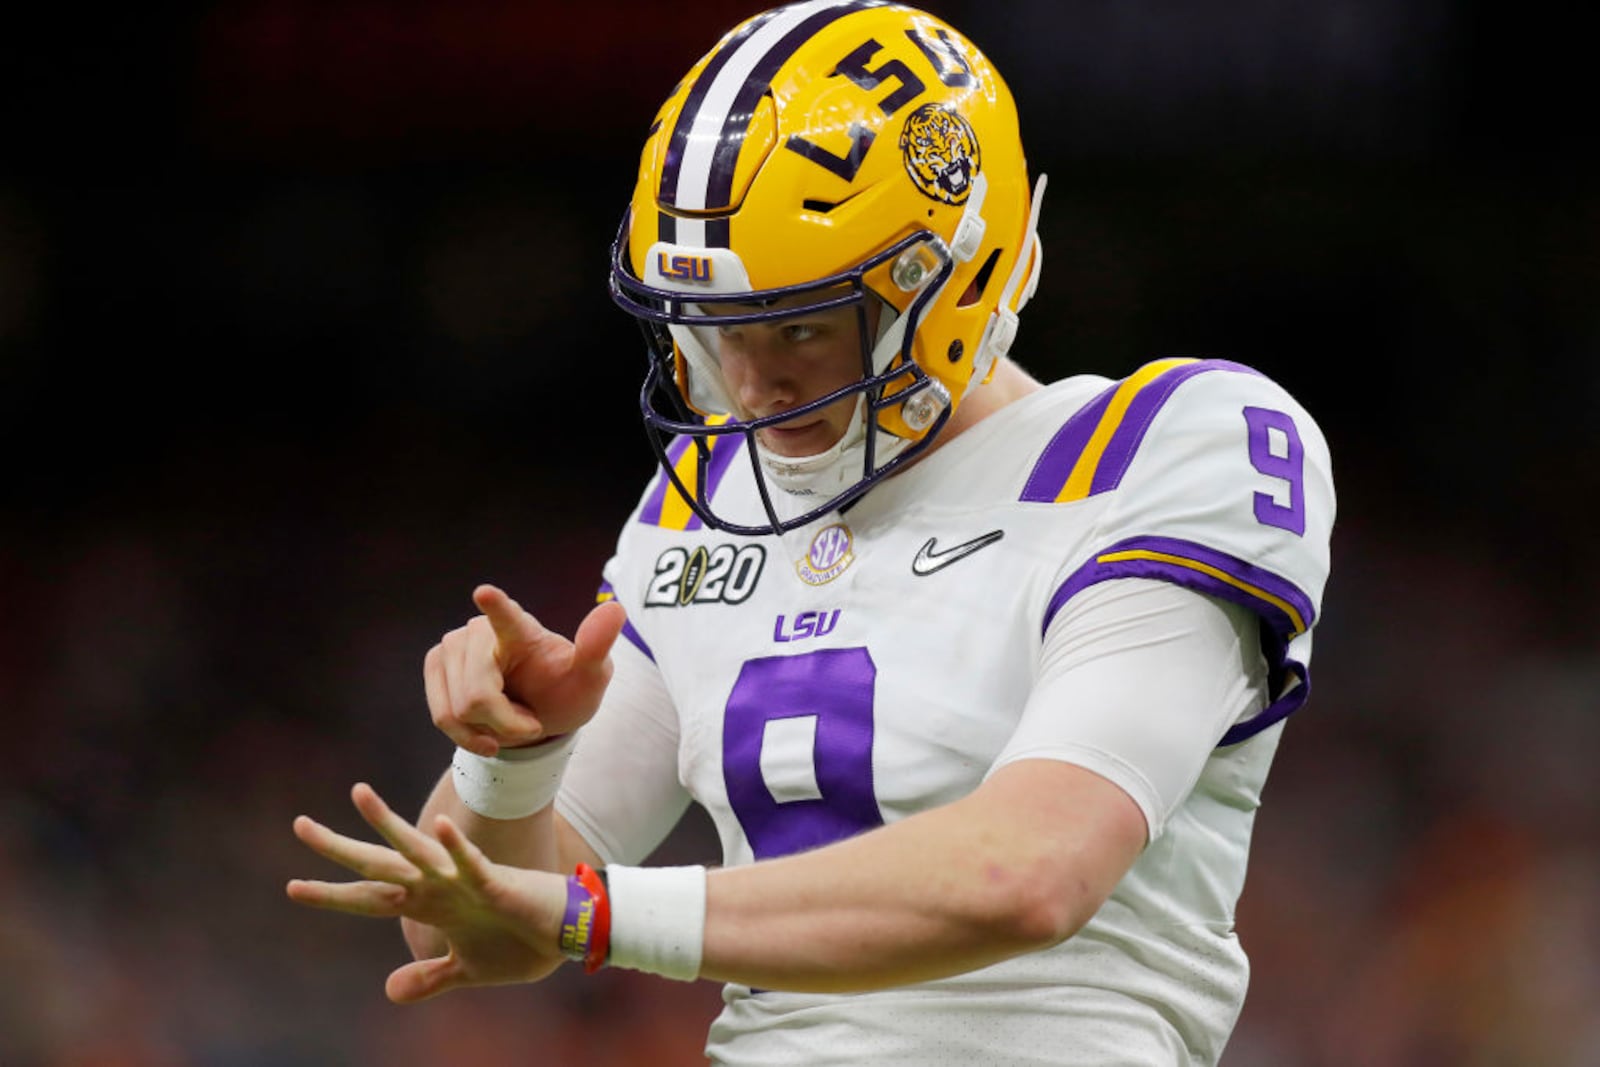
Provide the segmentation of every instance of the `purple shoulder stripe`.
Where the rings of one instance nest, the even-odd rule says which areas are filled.
[[[702,519],[688,507],[673,484],[671,472],[663,468],[640,511],[638,521],[646,525],[663,526],[686,530],[697,530],[703,527]],[[725,476],[744,440],[743,434],[729,433],[709,437],[707,446],[711,456],[704,463],[706,485],[703,498],[710,500]],[[685,459],[695,439],[681,435],[667,446],[667,458],[673,469],[691,492],[695,492],[701,460],[698,455]],[[679,506],[669,508],[669,500]]]
[[[1253,368],[1227,360],[1204,360],[1175,368],[1165,373],[1139,391],[1128,407],[1100,458],[1090,489],[1091,496],[1117,487],[1132,461],[1151,423],[1178,386],[1198,374],[1221,370],[1260,376]]]
[[[1119,386],[1113,383],[1089,404],[1070,417],[1060,428],[1042,452],[1031,473],[1019,499],[1024,502],[1053,502],[1080,458],[1092,434],[1101,421]]]
[[[745,440],[743,434],[722,434],[711,439],[711,457],[707,467],[705,497],[709,501],[716,492],[733,461],[734,457],[742,450]],[[693,515],[685,529],[700,529],[704,524],[698,515]]]
[[[662,470],[657,476],[656,482],[640,512],[639,521],[648,525],[659,525],[667,492],[672,488],[670,479],[666,471]],[[691,439],[685,436],[674,440],[667,446],[667,458],[675,465],[681,460],[689,445]]]
[[[1117,488],[1127,471],[1153,421],[1180,385],[1199,374],[1214,370],[1259,375],[1249,366],[1224,360],[1174,360],[1152,362],[1128,377],[1111,385],[1064,423],[1038,457],[1018,500],[1043,503],[1072,502]]]

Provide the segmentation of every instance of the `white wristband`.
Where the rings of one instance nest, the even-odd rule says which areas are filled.
[[[608,965],[641,971],[690,982],[698,977],[702,958],[706,905],[706,869],[702,866],[662,867],[628,867],[611,864],[605,870],[611,917]]]
[[[502,748],[496,757],[484,757],[458,747],[452,760],[452,778],[457,795],[468,809],[481,816],[494,819],[511,820],[526,817],[549,805],[558,791],[564,770],[574,748],[577,731],[547,743],[519,748]]]

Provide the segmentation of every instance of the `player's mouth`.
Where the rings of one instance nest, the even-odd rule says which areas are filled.
[[[825,419],[812,419],[780,424],[763,428],[757,432],[763,445],[771,451],[780,455],[795,457],[815,455],[824,451],[833,444],[834,433]]]

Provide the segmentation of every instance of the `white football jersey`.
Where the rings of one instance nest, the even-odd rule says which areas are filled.
[[[729,866],[822,845],[963,797],[1006,760],[1039,756],[1075,761],[1071,721],[1028,706],[1048,643],[1064,638],[1053,624],[1073,598],[1111,578],[1157,579],[1245,607],[1259,618],[1262,662],[1271,694],[1194,748],[1191,773],[1163,807],[1135,756],[1091,768],[1125,786],[1145,810],[1152,841],[1107,903],[1082,931],[1057,946],[949,979],[844,997],[728,988],[707,1048],[716,1063],[785,1065],[884,1063],[1214,1064],[1242,1005],[1249,967],[1232,929],[1253,820],[1284,717],[1309,693],[1310,638],[1328,569],[1334,499],[1327,446],[1313,419],[1280,386],[1246,367],[1221,361],[1162,360],[1119,382],[1085,375],[1044,387],[984,419],[844,510],[783,536],[735,537],[705,527],[660,474],[626,523],[604,587],[628,608],[622,692],[585,730],[558,806],[608,862],[640,863],[693,798],[712,815]],[[706,472],[714,505],[735,521],[760,519],[748,449],[737,437],[719,439]],[[675,766],[635,774],[618,750],[631,737],[642,751],[675,751]],[[678,470],[693,484],[692,448]],[[1144,733],[1163,736],[1155,708]]]

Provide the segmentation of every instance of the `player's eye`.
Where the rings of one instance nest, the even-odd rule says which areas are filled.
[[[783,338],[790,343],[800,343],[812,339],[817,336],[820,331],[819,327],[813,323],[802,322],[798,323],[788,323],[783,326]]]

